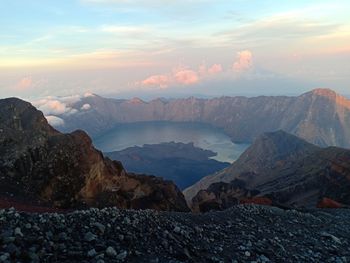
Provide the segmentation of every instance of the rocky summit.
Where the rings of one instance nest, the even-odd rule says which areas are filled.
[[[270,199],[270,203],[283,206],[306,207],[322,207],[322,199],[326,198],[341,204],[350,205],[350,150],[335,147],[321,148],[311,144],[295,136],[282,131],[278,131],[261,135],[240,157],[237,161],[227,168],[217,173],[203,178],[193,186],[184,191],[186,197],[194,202],[197,211],[200,207],[205,210],[216,207],[221,209],[239,202],[239,200],[254,197],[259,197],[256,201],[260,203],[262,197]]]
[[[95,149],[89,136],[84,131],[78,131],[68,134],[62,134],[51,127],[41,112],[34,108],[31,104],[16,98],[0,99],[0,199],[10,199],[15,202],[21,203],[25,202],[34,205],[38,204],[62,208],[72,208],[92,206],[96,207],[115,206],[122,208],[155,209],[164,210],[189,211],[181,191],[173,183],[154,176],[145,176],[127,173],[120,162],[105,158],[101,152]]]
[[[184,262],[222,262],[226,263],[251,262],[327,262],[344,263],[350,261],[350,210],[337,209],[329,210],[283,210],[278,208],[253,205],[240,205],[222,212],[211,212],[199,215],[188,213],[162,212],[147,210],[119,210],[115,208],[92,209],[62,214],[55,213],[33,214],[18,212],[14,209],[0,210],[0,262],[6,262],[148,262],[177,263]]]

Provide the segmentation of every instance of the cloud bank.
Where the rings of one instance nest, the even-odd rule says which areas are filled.
[[[37,108],[45,114],[43,115],[61,115],[65,114],[67,115],[74,114],[78,111],[68,106],[66,99],[59,100],[59,99],[52,97],[48,97],[43,99],[41,99],[33,102],[33,105]]]
[[[38,110],[42,111],[47,120],[48,120],[49,124],[55,127],[64,126],[64,120],[60,117],[67,116],[75,114],[86,111],[91,109],[91,105],[87,103],[81,104],[82,98],[86,98],[96,96],[91,93],[86,93],[83,95],[74,95],[62,97],[56,97],[50,96],[36,100],[31,102]]]
[[[232,75],[233,77],[237,77],[241,74],[245,73],[253,68],[253,55],[251,51],[247,50],[244,50],[237,53],[237,59],[233,62],[232,67],[225,70],[221,63],[217,63],[213,64],[207,68],[206,64],[201,64],[197,70],[184,66],[179,67],[174,69],[171,73],[165,74],[160,74],[152,75],[143,80],[136,83],[137,86],[143,86],[165,88],[172,86],[187,86],[196,84],[214,78],[227,78],[228,75]]]

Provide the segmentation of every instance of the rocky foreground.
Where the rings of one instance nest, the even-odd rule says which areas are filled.
[[[194,214],[188,213],[127,210],[120,210],[115,208],[93,209],[62,214],[54,213],[46,213],[42,214],[18,212],[13,208],[0,211],[0,262],[140,262],[338,262],[350,262],[350,210],[343,209],[298,211],[252,205],[241,205],[222,212],[211,212],[204,214]]]

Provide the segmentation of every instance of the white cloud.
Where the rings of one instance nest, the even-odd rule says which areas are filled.
[[[62,97],[57,98],[62,102],[67,103],[65,104],[71,105],[75,103],[80,101],[81,100],[81,96],[79,95],[72,95],[68,96]]]
[[[36,107],[40,110],[45,114],[53,114],[58,115],[66,113],[67,109],[66,105],[63,103],[57,100],[49,98],[45,98],[47,99],[42,99],[33,103],[35,107]]]
[[[46,115],[64,115],[62,114],[69,115],[74,114],[78,112],[78,110],[72,107],[72,105],[80,100],[80,96],[79,99],[75,94],[74,96],[60,97],[54,97],[50,96],[36,101],[33,101],[32,104]]]
[[[95,94],[88,92],[87,91],[84,95],[85,98],[90,97],[94,97],[95,95]]]
[[[64,125],[64,121],[63,119],[56,116],[50,115],[46,115],[48,116],[45,116],[49,124],[54,127],[62,126]]]
[[[91,105],[89,104],[85,104],[81,107],[82,108],[80,109],[85,111],[91,109]]]

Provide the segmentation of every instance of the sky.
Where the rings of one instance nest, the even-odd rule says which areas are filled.
[[[91,93],[114,97],[132,97],[137,96],[145,98],[160,97],[244,95],[294,95],[316,88],[329,88],[350,96],[350,0],[321,1],[237,0],[64,0],[57,1],[37,0],[0,0],[0,97],[18,96],[24,98],[36,98]]]

